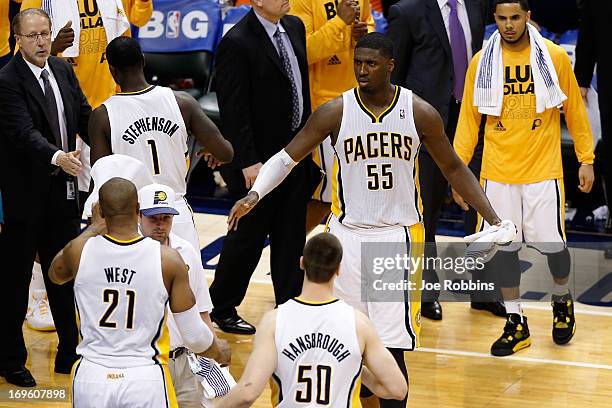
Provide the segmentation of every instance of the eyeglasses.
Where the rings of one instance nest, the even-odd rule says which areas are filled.
[[[19,36],[27,38],[29,41],[34,42],[38,41],[39,38],[43,40],[44,41],[48,40],[52,34],[48,31],[44,31],[44,32],[25,34],[19,34]]]

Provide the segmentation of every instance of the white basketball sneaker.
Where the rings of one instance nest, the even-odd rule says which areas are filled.
[[[49,304],[47,298],[46,290],[30,290],[30,296],[28,310],[26,317],[26,325],[33,330],[44,331],[55,331],[55,327]]]

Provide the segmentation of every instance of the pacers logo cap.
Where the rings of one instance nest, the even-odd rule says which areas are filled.
[[[174,207],[175,192],[171,187],[160,184],[150,184],[140,189],[138,193],[140,209],[143,215],[148,216],[163,214],[167,214],[178,215],[179,213]]]

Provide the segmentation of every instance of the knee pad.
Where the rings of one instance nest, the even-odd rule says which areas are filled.
[[[547,259],[549,268],[551,273],[553,277],[559,279],[563,279],[568,277],[570,272],[571,258],[569,252],[567,248],[566,248],[560,252],[548,254],[546,254]]]
[[[495,255],[493,259],[490,262],[490,266],[493,276],[496,276],[495,280],[501,288],[511,288],[520,286],[520,282],[521,274],[518,253],[517,251],[509,252],[499,250]]]

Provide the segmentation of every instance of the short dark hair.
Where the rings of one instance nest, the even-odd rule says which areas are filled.
[[[46,18],[49,24],[49,28],[51,31],[51,24],[52,26],[51,20],[49,16],[43,9],[37,8],[30,8],[21,11],[15,15],[12,21],[12,29],[15,34],[21,35],[21,23],[23,18],[32,15],[38,15]]]
[[[530,11],[530,7],[528,1],[529,0],[494,0],[493,7],[493,12],[495,12],[498,4],[509,4],[518,3],[523,11]]]
[[[341,262],[343,252],[342,247],[338,239],[330,233],[325,232],[316,235],[308,240],[303,251],[303,263],[307,279],[312,282],[319,283],[325,283],[330,281],[336,272]]]
[[[374,32],[367,34],[360,39],[356,44],[355,49],[362,48],[374,49],[379,51],[381,55],[387,58],[393,58],[393,48],[394,48],[392,40],[380,33]]]
[[[108,61],[108,64],[120,70],[133,67],[138,67],[142,65],[144,59],[141,48],[137,40],[133,38],[124,36],[120,36],[111,41],[107,46],[106,51],[106,57]]]

